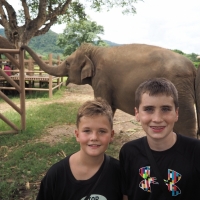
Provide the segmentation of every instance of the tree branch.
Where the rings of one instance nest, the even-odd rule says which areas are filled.
[[[40,22],[43,22],[43,24],[46,20],[46,12],[47,0],[40,0],[39,3],[39,10],[37,18],[36,18],[40,25]]]
[[[9,23],[10,27],[16,29],[17,27],[17,18],[16,13],[12,6],[6,1],[5,0],[1,0],[3,6],[4,5],[5,7],[8,15],[8,19],[7,22]]]
[[[28,5],[27,6],[26,0],[22,0],[22,6],[24,9],[25,21],[26,25],[30,20],[30,17]]]
[[[49,31],[52,25],[57,21],[57,17],[55,17],[51,19],[50,22],[44,25],[45,27],[39,30],[38,29],[34,36],[38,36],[44,34]]]
[[[58,16],[64,14],[65,14],[66,11],[70,4],[72,0],[67,0],[64,4],[59,6],[53,10],[52,9],[51,7],[51,11],[47,16],[47,20],[51,20],[51,18],[55,18],[53,17]]]
[[[39,8],[38,15],[35,19],[31,20],[27,26],[27,30],[31,29],[33,26],[35,31],[36,30],[37,30],[45,23],[46,19],[46,12],[47,0],[40,0],[39,3]]]
[[[2,25],[7,28],[9,28],[9,23],[8,25],[7,17],[4,11],[2,1],[0,1],[0,12]]]

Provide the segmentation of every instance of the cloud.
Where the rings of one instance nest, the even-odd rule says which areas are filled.
[[[142,2],[138,2],[135,6],[137,10],[137,14],[133,15],[124,15],[121,13],[121,9],[113,9],[109,12],[105,12],[97,13],[90,10],[88,11],[91,18],[99,24],[104,26],[104,32],[105,34],[101,37],[104,39],[110,40],[117,43],[143,43],[161,46],[166,48],[173,49],[177,49],[181,50],[186,53],[195,53],[200,54],[200,25],[200,14],[199,10],[200,6],[200,1],[194,0],[149,0],[145,0]]]
[[[200,10],[199,12],[200,5],[200,1],[196,0],[144,0],[134,4],[138,13],[134,15],[122,15],[122,9],[118,8],[113,9],[109,12],[105,11],[100,13],[92,11],[91,8],[87,10],[89,16],[100,25],[104,26],[104,34],[101,38],[114,42],[122,44],[127,43],[142,43],[155,45],[163,47],[170,49],[178,49],[186,53],[195,53],[200,54]],[[56,25],[51,28],[54,31],[58,33],[62,33],[65,27],[65,23],[61,25]],[[11,3],[14,7],[18,7],[19,1],[15,1]]]

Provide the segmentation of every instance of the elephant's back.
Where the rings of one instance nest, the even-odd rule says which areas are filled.
[[[103,50],[103,57],[102,61],[104,66],[108,66],[112,67],[116,69],[117,68],[122,71],[125,70],[133,70],[133,68],[138,71],[142,70],[152,71],[156,72],[162,70],[162,73],[167,72],[177,71],[182,74],[182,73],[186,73],[187,75],[194,76],[196,75],[196,70],[193,64],[189,59],[184,56],[177,53],[171,50],[156,46],[144,44],[129,44],[125,45],[118,46],[105,48]]]

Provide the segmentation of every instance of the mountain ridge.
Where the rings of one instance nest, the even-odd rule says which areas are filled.
[[[51,30],[50,29],[47,33],[39,36],[33,37],[30,41],[28,45],[28,46],[32,49],[37,53],[43,55],[48,55],[49,53],[53,53],[54,56],[61,55],[63,54],[63,49],[58,46],[57,46],[56,42],[59,35]],[[110,46],[117,46],[122,45],[107,40],[103,40]],[[4,37],[5,37],[4,29],[2,28],[0,28],[0,35]]]

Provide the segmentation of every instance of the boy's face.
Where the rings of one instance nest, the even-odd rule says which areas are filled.
[[[80,151],[86,155],[91,156],[102,156],[105,152],[110,142],[113,140],[114,132],[111,127],[110,123],[107,117],[106,116],[96,115],[98,116],[87,117],[85,116],[81,117],[78,128],[75,132],[76,139],[80,144]]]
[[[160,94],[156,96],[149,96],[149,94],[145,92],[142,96],[140,106],[139,104],[139,109],[135,108],[135,115],[138,122],[139,120],[143,128],[147,135],[147,137],[149,141],[162,140],[166,141],[170,138],[170,134],[173,134],[173,130],[174,124],[178,119],[178,108],[176,109],[172,98],[173,97]]]

